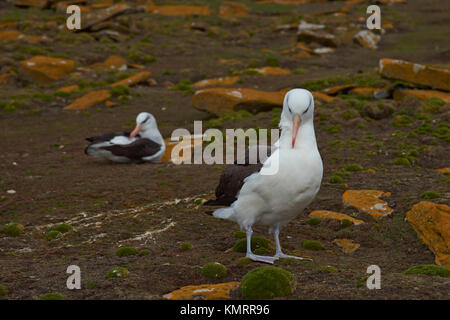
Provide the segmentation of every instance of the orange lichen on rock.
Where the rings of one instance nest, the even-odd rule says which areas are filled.
[[[228,1],[224,1],[219,10],[219,16],[224,17],[245,17],[247,16],[249,12],[249,8],[245,5],[240,3]]]
[[[432,98],[438,98],[442,100],[446,103],[450,103],[450,94],[448,93],[436,90],[400,90],[400,89],[394,91],[393,96],[395,100],[401,100],[405,98],[414,98],[418,99],[422,101],[426,101]]]
[[[250,68],[244,71],[251,71],[256,72],[263,75],[286,75],[291,74],[291,71],[290,70],[285,68],[274,67],[266,66],[268,67],[254,68]]]
[[[442,168],[434,170],[439,173],[444,173],[444,174],[446,173],[450,174],[450,168]]]
[[[328,95],[324,93],[320,92],[312,92],[313,98],[321,100],[325,102],[330,102],[334,100],[335,98]]]
[[[328,95],[336,95],[337,93],[346,92],[355,87],[357,85],[353,84],[348,84],[346,85],[342,85],[330,87],[323,90],[321,91],[324,93]]]
[[[127,67],[127,61],[123,58],[120,56],[114,55],[110,55],[104,62],[98,63],[93,64],[92,67],[98,67],[110,70],[125,70]]]
[[[52,81],[57,80],[63,77],[67,74],[75,70],[75,64],[74,60],[57,58],[42,56],[35,56],[33,58],[19,62],[23,73],[31,77],[35,81],[42,84],[46,84]]]
[[[222,77],[211,79],[207,79],[199,81],[193,84],[192,87],[196,88],[200,88],[210,86],[227,86],[232,85],[239,81],[240,80],[240,76],[231,76],[229,77]]]
[[[450,207],[444,204],[438,204],[427,201],[421,201],[413,206],[410,211],[407,212],[405,219],[411,225],[422,240],[430,249],[435,255],[435,263],[450,269]]]
[[[232,281],[232,282],[212,284],[208,284],[187,286],[181,288],[165,295],[163,297],[170,300],[190,300],[196,298],[200,298],[204,300],[230,299],[230,291],[240,286],[240,282],[236,281]]]
[[[345,219],[350,221],[354,223],[356,225],[364,223],[364,221],[362,220],[356,219],[346,214],[331,211],[327,210],[314,210],[308,215],[311,217],[319,218],[324,219],[333,219],[341,221]]]
[[[142,81],[147,79],[151,74],[150,71],[144,71],[137,73],[134,75],[127,78],[114,83],[109,86],[114,87],[120,85],[130,86],[138,83]]]
[[[450,91],[450,70],[447,69],[431,67],[406,61],[393,59],[384,58],[379,61],[379,71],[381,75],[387,78],[402,80],[416,84],[432,87],[432,88]]]
[[[180,137],[180,141],[169,138],[164,139],[166,148],[163,156],[160,161],[163,162],[171,162],[177,164],[185,163],[191,161],[194,151],[194,147],[201,147],[203,143],[203,137],[184,136]],[[174,151],[176,145],[178,149]]]
[[[196,5],[150,5],[147,7],[147,11],[156,14],[168,16],[178,16],[199,15],[208,15],[212,12],[208,6]]]
[[[357,250],[360,246],[361,245],[357,243],[353,243],[353,241],[348,239],[334,239],[333,242],[334,243],[339,246],[344,253],[350,254]]]
[[[6,30],[4,31],[0,31],[0,41],[3,42],[13,41],[18,40],[21,34],[19,31],[15,30]]]
[[[287,90],[272,92],[244,88],[240,89],[216,88],[210,88],[197,91],[192,98],[192,102],[195,108],[208,111],[216,115],[222,115],[230,111],[242,110],[246,110],[254,113],[271,110],[275,107],[282,107],[284,96]]]
[[[90,92],[83,96],[77,99],[71,104],[65,107],[64,109],[69,110],[82,110],[95,105],[103,102],[107,100],[111,97],[111,95],[108,90],[96,90],[98,91],[94,91]]]
[[[75,84],[75,85],[66,86],[61,88],[56,91],[57,92],[69,93],[75,91],[79,89],[79,86]]]
[[[360,211],[368,214],[376,220],[384,216],[391,214],[393,211],[384,200],[379,199],[379,197],[384,196],[389,196],[390,194],[383,191],[377,190],[346,190],[342,196],[343,204],[354,207]]]

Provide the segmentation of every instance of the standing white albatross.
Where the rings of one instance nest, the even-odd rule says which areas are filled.
[[[293,219],[309,205],[315,197],[319,190],[323,173],[323,165],[316,141],[313,122],[314,114],[314,100],[312,95],[309,91],[302,89],[292,89],[285,95],[280,122],[281,135],[278,144],[279,148],[264,162],[262,170],[267,169],[278,161],[278,169],[273,175],[264,174],[260,171],[249,176],[245,179],[236,201],[232,203],[230,207],[216,210],[213,215],[218,218],[226,219],[237,222],[241,228],[246,230],[247,240],[247,257],[255,261],[271,263],[280,258],[288,258],[305,259],[300,257],[286,255],[282,252],[279,240],[280,229]],[[269,231],[274,233],[276,252],[273,257],[252,254],[251,247],[252,226],[257,224],[266,225],[270,227]]]
[[[136,127],[131,133],[125,132],[121,134],[111,133],[107,133],[100,136],[91,137],[86,139],[91,142],[85,149],[85,154],[95,157],[108,159],[112,161],[122,163],[145,162],[159,162],[165,151],[165,144],[162,136],[158,129],[156,120],[152,114],[145,112],[141,112],[136,119]]]

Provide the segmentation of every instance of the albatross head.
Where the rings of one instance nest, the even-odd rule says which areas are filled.
[[[312,94],[308,90],[302,89],[292,89],[286,93],[284,100],[282,112],[279,125],[280,129],[292,132],[292,148],[294,148],[297,136],[300,126],[313,121],[314,109],[314,102]]]
[[[143,132],[149,131],[155,129],[157,129],[157,125],[156,120],[152,114],[145,112],[141,112],[143,113],[139,113],[136,119],[136,125],[135,129],[131,132],[130,137],[131,138],[135,137],[139,132]]]

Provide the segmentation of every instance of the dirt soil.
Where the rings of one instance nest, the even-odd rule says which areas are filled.
[[[11,3],[0,4],[0,22],[18,21],[21,33],[36,35],[47,34],[53,41],[42,45],[15,43],[0,44],[0,68],[17,67],[19,61],[40,54],[72,58],[82,68],[103,61],[111,54],[120,55],[132,63],[144,65],[156,82],[131,87],[128,97],[117,99],[114,107],[97,106],[81,111],[62,110],[81,94],[53,96],[58,88],[76,83],[86,92],[136,70],[72,74],[48,85],[39,85],[17,73],[12,82],[0,86],[0,100],[4,107],[0,114],[0,226],[12,221],[24,225],[24,233],[16,238],[0,233],[0,281],[10,292],[0,299],[34,299],[51,292],[58,292],[68,299],[162,299],[163,295],[183,286],[217,282],[240,281],[247,272],[264,264],[253,262],[245,266],[236,262],[244,255],[232,251],[238,225],[211,217],[212,209],[193,203],[196,198],[212,199],[224,165],[116,164],[85,156],[86,137],[110,131],[132,130],[138,112],[146,111],[155,115],[164,138],[177,128],[193,129],[193,120],[204,120],[204,127],[235,128],[275,128],[277,111],[217,119],[211,114],[192,107],[192,91],[170,89],[183,80],[195,81],[223,76],[276,60],[280,67],[299,71],[283,76],[262,76],[245,74],[236,86],[271,91],[292,87],[323,86],[342,83],[359,75],[367,76],[375,84],[384,82],[375,72],[379,59],[385,57],[443,66],[450,65],[450,45],[447,34],[450,8],[445,2],[408,0],[407,4],[382,6],[382,17],[393,22],[394,29],[383,35],[378,49],[372,51],[350,42],[338,47],[334,53],[301,60],[280,53],[296,44],[296,31],[275,31],[277,25],[305,20],[339,26],[364,15],[369,1],[353,6],[347,15],[336,18],[323,12],[340,9],[345,3],[338,1],[297,5],[259,4],[254,1],[241,1],[250,7],[250,16],[232,21],[217,16],[221,1],[176,1],[210,5],[212,12],[209,16],[169,17],[140,12],[123,14],[113,20],[137,29],[126,34],[127,38],[118,42],[105,38],[96,39],[90,32],[72,33],[58,29],[51,21],[63,22],[65,16],[52,10],[15,8]],[[433,190],[441,195],[432,202],[449,204],[449,180],[434,169],[449,167],[450,152],[448,136],[439,134],[437,126],[448,121],[450,105],[442,106],[439,113],[425,113],[433,129],[425,134],[408,134],[424,125],[422,102],[411,100],[400,102],[343,95],[331,103],[316,102],[316,135],[324,165],[324,175],[321,189],[315,201],[281,231],[281,241],[285,251],[312,258],[313,262],[282,261],[275,264],[295,274],[298,281],[296,291],[286,299],[450,299],[449,279],[438,277],[404,275],[403,271],[414,265],[434,264],[434,255],[404,219],[406,212],[421,199],[423,192]],[[353,208],[343,206],[342,195],[345,189],[376,189],[392,193],[385,199],[394,213],[377,221]],[[336,223],[323,221],[317,227],[306,224],[309,212],[321,209],[345,213],[366,221],[364,225],[355,225],[342,229]],[[209,281],[199,270],[208,262],[220,262],[228,268],[227,277]],[[368,290],[365,284],[366,270],[369,265],[378,265],[382,272],[381,290]],[[74,264],[82,269],[82,290],[66,289],[67,267]],[[364,115],[364,106],[375,103],[390,109],[392,113],[378,121]],[[353,254],[345,254],[331,241],[337,238],[348,238],[361,245]],[[44,237],[52,226],[64,222],[74,228],[58,239],[48,240]],[[150,254],[122,257],[114,254],[120,245],[149,250]],[[126,266],[130,276],[122,279],[105,279],[106,272],[116,266]],[[365,170],[343,174],[341,183],[329,182],[347,164],[359,164]],[[302,248],[301,241],[320,240],[325,250],[312,251]],[[255,227],[255,235],[273,240],[265,228]],[[410,166],[394,165],[394,158],[409,157]],[[394,126],[396,117],[404,115],[410,120],[406,125]],[[187,27],[193,22],[206,26],[207,31],[193,30]],[[185,251],[180,249],[181,242],[190,242],[194,248]],[[240,64],[219,63],[219,59],[236,59]],[[325,272],[323,266],[333,266],[338,272]],[[242,299],[237,290],[232,297]],[[146,54],[157,59],[143,59]],[[344,111],[357,110],[356,115]]]

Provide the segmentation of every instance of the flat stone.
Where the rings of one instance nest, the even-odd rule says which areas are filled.
[[[340,247],[343,252],[347,254],[351,254],[355,251],[360,247],[360,244],[356,243],[355,244],[352,240],[346,239],[334,239],[333,242],[334,243]]]
[[[328,103],[329,102],[333,101],[335,98],[324,93],[320,92],[312,92],[313,97],[316,99],[318,99]]]
[[[110,70],[119,70],[123,71],[127,69],[127,62],[123,57],[115,55],[110,55],[104,62],[98,63],[93,64],[92,67],[98,67]]]
[[[442,100],[446,103],[450,103],[450,93],[442,92],[444,91],[433,90],[405,89],[407,90],[398,89],[394,91],[393,96],[395,100],[401,101],[405,98],[414,98],[418,99],[422,101],[426,101],[432,98],[438,98]]]
[[[1,74],[0,77],[0,84],[3,84],[8,82],[8,79],[15,73],[10,72],[9,73]]]
[[[199,81],[193,84],[192,87],[197,88],[199,88],[211,86],[227,86],[232,85],[239,81],[241,77],[237,76],[231,76],[229,77],[222,77],[211,79],[207,79]]]
[[[21,34],[19,31],[15,30],[7,30],[3,31],[0,31],[0,41],[2,42],[6,42],[19,40],[19,38]]]
[[[447,268],[450,268],[450,207],[444,204],[438,204],[427,201],[421,201],[413,206],[406,214],[405,220],[411,225],[422,240],[430,249],[435,255],[435,260],[436,264],[441,265]]]
[[[101,103],[107,100],[111,97],[111,95],[108,90],[96,90],[98,91],[94,91],[90,92],[83,96],[77,99],[71,104],[65,107],[64,109],[69,110],[83,110],[85,109]]]
[[[352,222],[356,225],[362,224],[366,222],[362,221],[364,220],[356,219],[346,214],[342,213],[335,212],[327,210],[313,210],[309,215],[309,217],[312,217],[324,219],[332,219],[340,221],[344,220],[348,220]]]
[[[61,88],[56,91],[57,92],[69,93],[75,91],[79,89],[79,86],[75,84],[75,85],[66,86]]]
[[[324,93],[328,95],[335,95],[339,93],[346,92],[355,87],[357,85],[353,84],[348,84],[346,85],[342,85],[330,87],[323,90],[321,91]]]
[[[375,92],[380,90],[380,88],[361,87],[360,87],[358,88],[352,88],[354,89],[350,90],[350,94],[355,94],[368,95],[373,96],[373,95]]]
[[[75,61],[69,59],[65,59],[42,56],[36,56],[32,58],[20,62],[21,69],[24,74],[29,76],[35,81],[42,84],[46,84],[52,81],[57,80],[63,77],[69,73],[75,70]]]
[[[91,12],[88,12],[82,20],[81,18],[81,29],[76,31],[83,31],[88,29],[98,24],[111,19],[128,11],[132,8],[128,5],[123,3],[119,3],[110,7],[103,9],[96,10]]]
[[[194,152],[194,147],[203,145],[203,136],[200,137],[190,136],[188,137],[183,137],[178,141],[174,141],[170,138],[164,139],[166,147],[164,154],[160,161],[163,162],[169,162],[173,163],[178,164],[191,161],[192,164],[192,159]],[[173,150],[178,144],[178,152]]]
[[[314,42],[321,44],[328,47],[337,47],[336,37],[333,35],[328,33],[322,32],[310,31],[312,30],[307,30],[301,29],[297,34],[297,40],[299,41],[303,41],[307,43]]]
[[[150,5],[146,7],[146,11],[155,14],[169,16],[179,16],[200,15],[208,15],[212,12],[208,6],[196,5]]]
[[[151,74],[150,71],[143,71],[138,73],[137,73],[127,78],[114,83],[110,85],[110,87],[114,87],[120,85],[131,86],[143,81],[149,78]]]
[[[198,285],[186,286],[167,294],[163,296],[165,299],[174,300],[191,300],[197,298],[205,300],[230,299],[230,291],[240,286],[240,282],[236,281],[232,281],[232,282],[212,284],[206,284]]]
[[[287,90],[284,90],[276,92],[270,92],[252,89],[210,88],[196,91],[192,99],[193,106],[198,109],[208,111],[219,116],[231,111],[242,110],[246,110],[254,113],[271,110],[276,107],[282,107],[284,96]]]
[[[377,45],[378,43],[381,39],[381,37],[368,30],[363,30],[359,32],[354,36],[354,41],[362,46],[370,49],[373,50],[377,49]]]
[[[402,60],[384,58],[379,61],[379,71],[381,75],[387,78],[401,80],[413,83],[447,91],[450,91],[450,70],[448,69],[431,67]]]
[[[256,72],[262,75],[287,75],[291,74],[291,71],[288,69],[276,67],[272,67],[268,66],[267,67],[257,68],[250,68],[244,71],[251,71]]]
[[[248,16],[250,9],[245,5],[240,3],[228,1],[224,1],[219,10],[219,16],[224,17],[244,17]]]
[[[390,193],[385,193],[384,191],[376,190],[346,190],[342,196],[343,203],[347,206],[351,206],[359,210],[358,211],[366,213],[376,220],[382,217],[389,215],[393,212],[393,209],[389,207],[387,203],[378,197],[385,196],[390,196]]]

